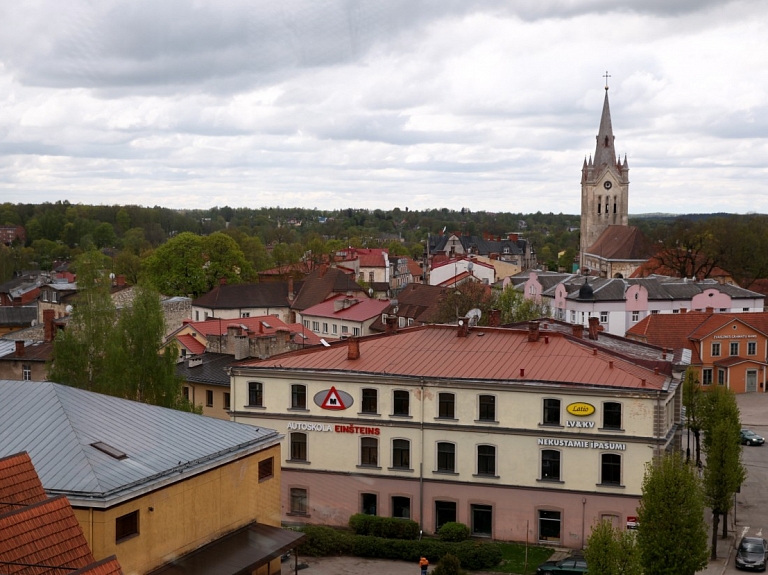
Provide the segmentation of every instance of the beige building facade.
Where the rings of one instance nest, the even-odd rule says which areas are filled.
[[[283,434],[283,521],[344,526],[351,514],[360,512],[415,519],[428,534],[447,521],[464,521],[476,536],[505,540],[536,541],[581,548],[595,519],[605,518],[623,526],[636,515],[645,464],[655,455],[675,447],[680,417],[679,378],[633,364],[565,335],[478,327],[459,337],[460,327],[426,326],[339,344],[310,353],[281,356],[279,363],[232,367],[232,416],[235,421],[274,428]],[[431,363],[418,349],[430,348]],[[387,363],[386,373],[373,367]],[[597,383],[605,374],[607,385]]]

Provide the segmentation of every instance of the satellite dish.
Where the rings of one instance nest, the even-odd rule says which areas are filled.
[[[65,311],[67,314],[71,314],[73,310],[73,309],[72,305],[68,305],[65,307]]]
[[[110,279],[115,279],[115,277],[116,277],[114,273],[110,273],[109,276]]]
[[[474,265],[474,264],[471,260],[467,265],[467,269],[469,273],[472,273]]]
[[[469,321],[469,327],[473,327],[477,325],[482,315],[482,311],[477,308],[473,308],[467,312],[466,316],[468,317]]]

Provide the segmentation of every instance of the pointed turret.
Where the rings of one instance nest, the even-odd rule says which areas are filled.
[[[628,169],[629,166],[628,165],[627,156],[625,152],[624,162],[623,163],[623,167],[624,169]]]
[[[617,156],[614,147],[614,137],[612,127],[608,96],[608,89],[606,88],[604,103],[597,140],[594,164],[598,169],[612,164]]]

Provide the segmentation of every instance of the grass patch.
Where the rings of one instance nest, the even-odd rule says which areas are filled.
[[[535,573],[537,566],[543,562],[548,560],[554,551],[552,548],[528,545],[528,557],[527,570],[524,569],[525,565],[525,545],[514,543],[497,543],[501,550],[503,559],[500,565],[489,570],[496,572],[509,573],[524,575],[529,575]]]

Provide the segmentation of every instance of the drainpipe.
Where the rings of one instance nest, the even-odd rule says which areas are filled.
[[[424,388],[424,380],[421,378],[421,405],[420,428],[420,435],[421,451],[419,469],[419,525],[420,531],[423,531],[423,514],[424,506],[423,495],[424,491],[423,474],[424,448],[424,405],[425,401]]]
[[[582,501],[582,519],[581,542],[581,547],[583,551],[585,544],[585,514],[587,498],[583,496]]]

